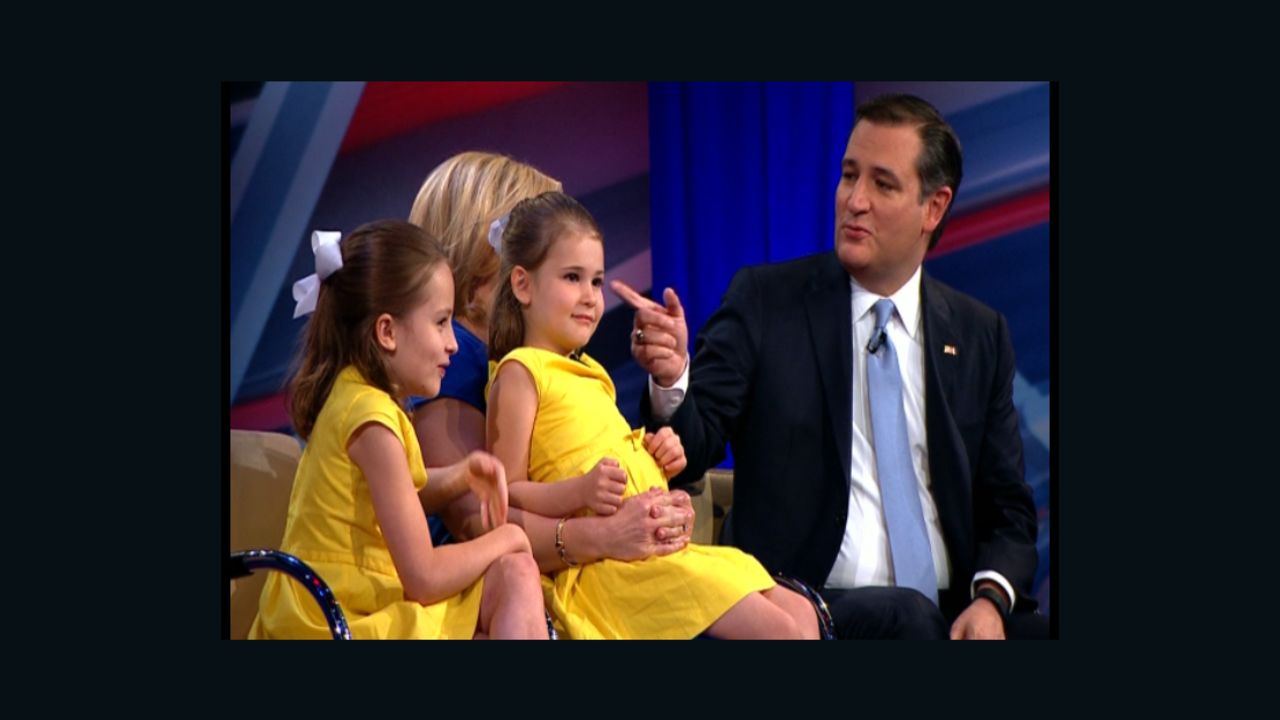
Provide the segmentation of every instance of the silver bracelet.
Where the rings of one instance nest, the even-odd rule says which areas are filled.
[[[555,546],[561,560],[569,567],[577,567],[579,564],[570,559],[567,553],[563,539],[563,529],[569,517],[563,517],[558,522],[555,533]]]

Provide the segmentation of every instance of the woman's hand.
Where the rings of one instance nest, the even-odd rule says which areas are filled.
[[[681,540],[686,544],[690,541],[694,527],[696,515],[690,496],[683,490],[673,490],[666,494],[665,499],[660,498],[651,511],[651,515],[663,522],[656,530],[655,539],[661,541]],[[677,527],[676,522],[680,523]]]
[[[664,475],[668,480],[677,475],[687,466],[687,460],[682,443],[678,435],[668,426],[664,426],[655,433],[646,433],[644,437],[644,444],[646,449],[656,460]]]
[[[627,477],[625,470],[621,468],[616,459],[606,457],[601,459],[587,474],[577,477],[580,505],[589,508],[597,514],[602,516],[615,514],[621,505]]]
[[[670,554],[683,548],[688,544],[693,514],[687,495],[682,492],[667,493],[655,487],[646,492],[627,499],[618,511],[607,519],[609,526],[604,551],[607,558],[628,561]]]
[[[477,450],[470,453],[464,461],[464,477],[469,488],[479,500],[482,529],[486,532],[506,523],[508,510],[508,490],[504,466],[498,458],[484,451]]]

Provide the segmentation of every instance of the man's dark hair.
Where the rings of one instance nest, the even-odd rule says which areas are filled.
[[[920,202],[944,185],[952,189],[952,199],[942,219],[931,235],[928,249],[932,250],[939,241],[955,201],[962,175],[962,157],[960,143],[954,131],[931,104],[921,98],[904,94],[883,95],[860,105],[856,111],[856,123],[865,120],[877,125],[915,125],[923,147],[915,166],[921,183]]]

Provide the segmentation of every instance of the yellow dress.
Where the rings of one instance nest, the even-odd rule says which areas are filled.
[[[472,638],[477,624],[483,577],[459,594],[427,607],[406,598],[376,516],[365,476],[347,454],[347,443],[355,429],[370,421],[387,426],[403,442],[415,489],[420,491],[428,482],[420,447],[409,418],[389,394],[367,383],[353,366],[342,369],[320,413],[300,461],[291,494],[287,522],[281,549],[304,560],[330,585],[350,627],[353,639]],[[257,615],[248,635],[251,639],[331,638],[320,607],[299,582],[279,572],[270,572],[264,586]]]
[[[571,638],[646,638],[687,639],[698,635],[749,593],[769,589],[775,584],[758,560],[733,547],[691,545],[672,555],[628,562],[607,559],[560,571],[552,581],[544,578],[544,598],[560,632]],[[643,446],[644,429],[632,430],[617,408],[615,387],[605,369],[586,354],[578,361],[538,348],[521,347],[506,355],[498,366],[517,361],[531,372],[540,398],[531,438],[528,478],[538,482],[554,482],[585,474],[603,457],[614,457],[627,472],[625,498],[640,494],[655,486],[666,491],[668,484],[655,460]]]

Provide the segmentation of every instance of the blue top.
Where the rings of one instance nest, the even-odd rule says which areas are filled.
[[[459,350],[452,357],[438,396],[429,399],[418,396],[410,396],[407,409],[410,414],[420,406],[440,398],[453,398],[469,404],[479,410],[482,414],[486,412],[486,401],[484,392],[488,379],[489,368],[486,344],[454,319],[452,323]],[[438,515],[433,514],[428,519],[433,545],[437,547],[454,541]]]
[[[483,415],[486,411],[486,402],[484,391],[488,380],[489,368],[486,344],[454,319],[452,323],[459,350],[451,359],[447,372],[441,383],[441,390],[435,398],[429,399],[417,396],[411,396],[408,404],[410,413],[422,405],[439,398],[453,398],[469,404],[479,410]]]

